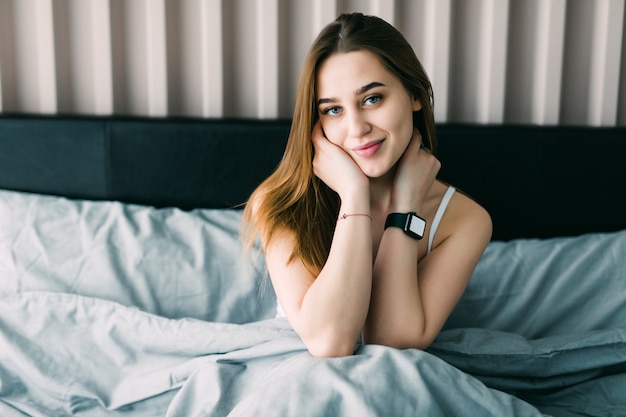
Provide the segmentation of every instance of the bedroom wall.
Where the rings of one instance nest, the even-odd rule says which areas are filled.
[[[436,118],[441,122],[512,123],[610,126],[626,124],[626,68],[624,48],[624,0],[196,0],[0,0],[0,112],[17,113],[276,118],[290,117],[300,64],[316,32],[339,13],[356,10],[381,16],[399,28],[406,35],[431,76],[435,88]]]

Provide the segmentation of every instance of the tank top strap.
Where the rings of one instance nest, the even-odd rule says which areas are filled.
[[[444,195],[437,210],[432,223],[428,239],[428,248],[427,253],[431,253],[434,237],[451,198],[455,191],[455,187],[449,186]]]

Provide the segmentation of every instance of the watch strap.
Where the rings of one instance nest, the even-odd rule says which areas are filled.
[[[422,239],[425,229],[426,221],[414,212],[410,212],[408,213],[390,213],[387,217],[384,228],[393,227],[397,227],[404,231],[405,234],[416,240]]]

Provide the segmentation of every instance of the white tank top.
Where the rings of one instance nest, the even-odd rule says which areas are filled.
[[[436,212],[432,222],[428,239],[428,245],[427,254],[431,252],[435,234],[438,228],[442,218],[453,195],[455,191],[455,187],[449,186],[444,195],[442,199]]]
[[[428,240],[427,254],[431,253],[435,234],[438,228],[442,218],[453,195],[455,191],[455,187],[449,186],[444,195],[441,201],[433,219],[430,229]],[[286,317],[286,314],[283,309],[279,302],[277,300],[277,309],[276,318],[282,317]]]

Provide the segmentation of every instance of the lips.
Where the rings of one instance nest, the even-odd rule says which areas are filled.
[[[371,141],[364,144],[356,147],[352,149],[353,152],[362,157],[369,157],[374,155],[378,150],[381,146],[385,139],[378,139],[380,140]]]

